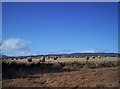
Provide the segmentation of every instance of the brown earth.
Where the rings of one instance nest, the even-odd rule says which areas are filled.
[[[44,73],[34,74],[30,76],[18,78],[7,79],[3,79],[2,83],[3,85],[3,87],[118,87],[118,67],[113,67],[109,68],[100,68],[96,69],[84,68],[79,68],[73,71],[56,72]]]

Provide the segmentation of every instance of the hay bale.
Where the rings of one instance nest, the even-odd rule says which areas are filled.
[[[27,58],[28,62],[32,62],[32,58],[28,58],[28,60]]]
[[[59,57],[54,57],[54,60],[57,60],[58,58]]]
[[[43,58],[39,59],[39,63],[40,62],[44,63],[45,61],[45,57],[41,57]]]

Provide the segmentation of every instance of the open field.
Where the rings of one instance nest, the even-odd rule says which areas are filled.
[[[86,62],[86,58],[59,58],[56,60],[55,60],[52,58],[48,59],[47,60],[46,58],[45,63],[51,63],[64,62],[78,62],[83,63],[81,62]],[[100,58],[96,57],[95,59],[91,58],[88,60],[91,62],[107,62],[118,61],[118,58],[116,57],[108,57]],[[3,60],[3,62],[13,62],[24,63],[28,63],[27,57],[26,59],[21,59],[15,60],[17,59],[11,60],[12,59],[7,60]],[[32,62],[37,63],[38,63],[39,59],[40,58],[35,59],[33,58]]]
[[[32,59],[32,62],[28,63],[27,59],[10,60],[12,59],[7,60],[3,60],[3,87],[44,87],[85,87],[118,87],[118,58],[116,57],[107,57],[103,58],[96,58],[94,59],[90,58],[88,62],[86,62],[86,58],[58,58],[57,60],[51,59],[47,59],[46,58],[45,63],[38,63],[39,61],[39,59]]]
[[[118,69],[116,68],[107,68],[93,69],[81,68],[83,69],[79,69],[75,71],[56,72],[44,73],[40,73],[32,75],[26,76],[28,77],[15,78],[11,79],[7,79],[3,80],[3,87],[22,87],[20,86],[25,87],[118,87]]]

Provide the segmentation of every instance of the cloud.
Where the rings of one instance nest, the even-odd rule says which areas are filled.
[[[3,41],[2,47],[1,45],[2,50],[29,50],[29,44],[30,42],[26,40],[17,38],[10,38],[8,39]]]
[[[18,56],[28,56],[33,54],[27,51],[22,51],[17,54],[15,55]]]
[[[95,53],[97,51],[92,50],[89,50],[85,51],[81,51],[81,53]]]
[[[63,50],[59,50],[59,52],[72,52],[72,50],[66,49],[61,49]]]
[[[54,52],[49,52],[52,53],[60,53],[58,52],[52,51]]]
[[[73,52],[71,50],[63,49],[61,50],[60,50],[49,52],[50,53],[56,54],[61,53]]]

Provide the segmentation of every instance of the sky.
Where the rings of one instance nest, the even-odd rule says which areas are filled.
[[[2,25],[3,23],[2,32],[2,37],[3,43],[2,47],[3,51],[3,54],[8,55],[27,55],[46,54],[51,54],[55,53],[56,54],[60,53],[87,52],[118,52],[118,3],[116,2],[63,2],[13,2],[3,2],[2,5]]]

